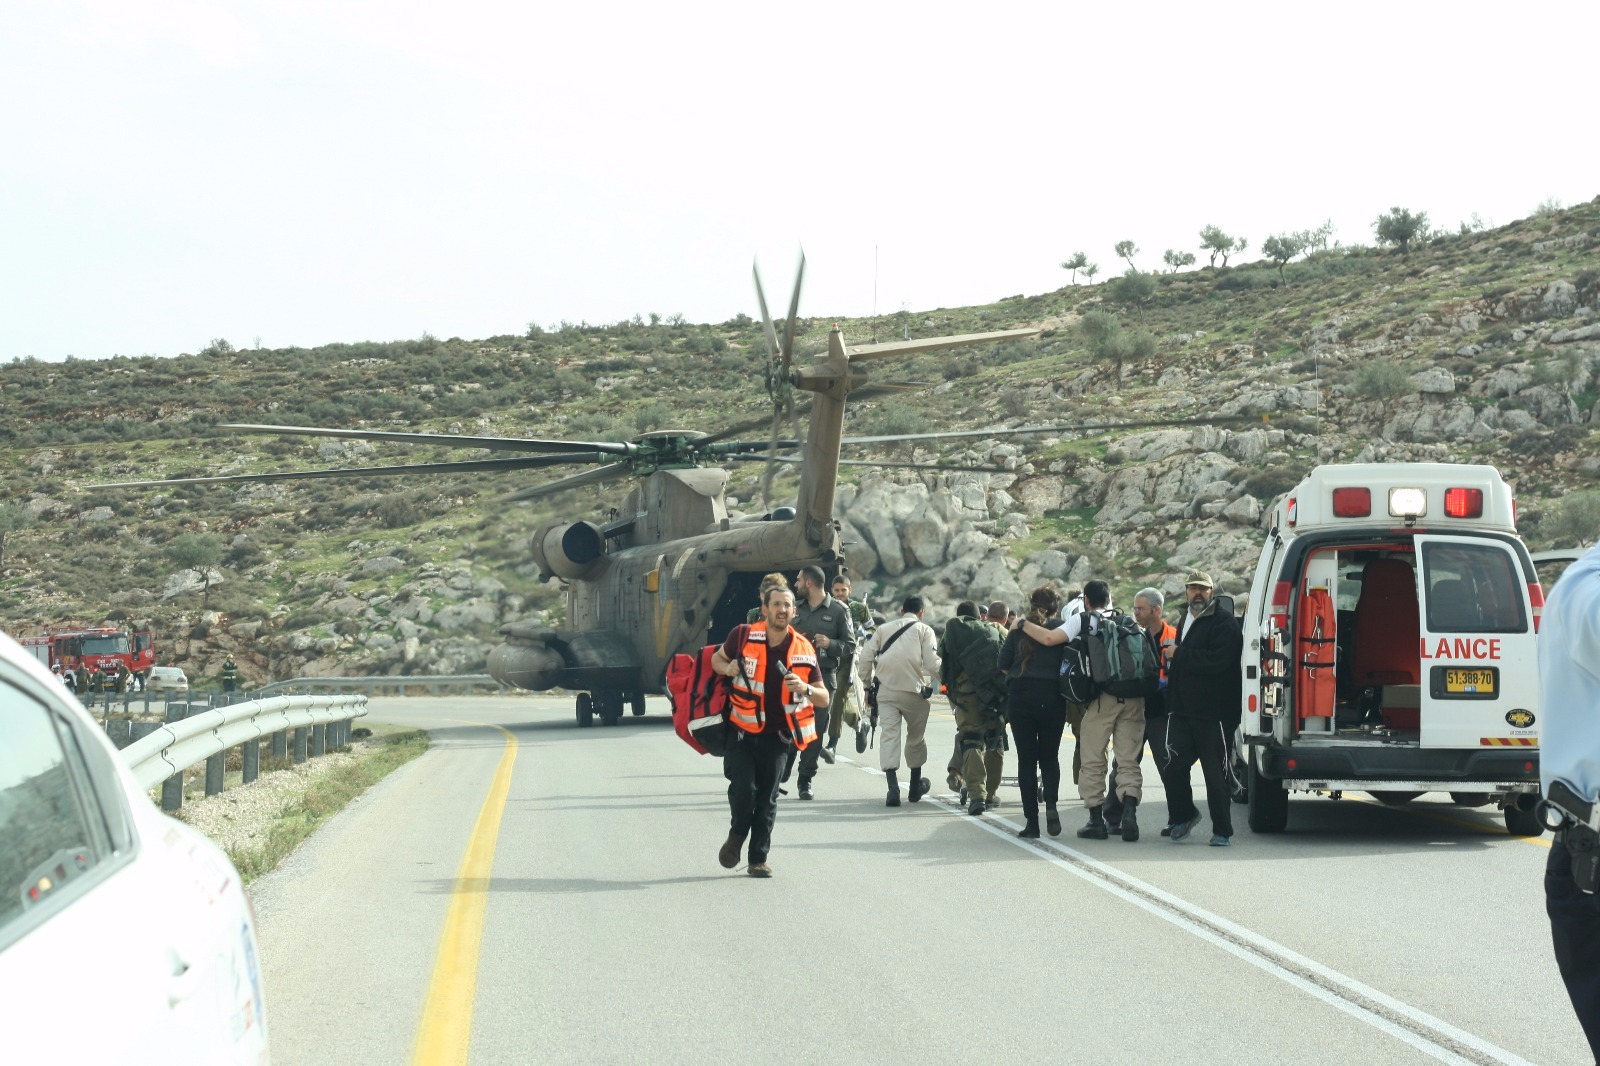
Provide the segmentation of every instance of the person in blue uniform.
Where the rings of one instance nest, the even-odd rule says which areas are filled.
[[[1552,590],[1543,612],[1538,648],[1542,703],[1540,749],[1541,784],[1546,797],[1557,781],[1583,804],[1594,805],[1600,798],[1600,548],[1599,544],[1567,568]],[[1588,826],[1566,824],[1557,831],[1544,875],[1544,889],[1554,951],[1561,977],[1596,1060],[1600,1062],[1600,895],[1581,889],[1574,876],[1573,853],[1592,852],[1593,839]]]

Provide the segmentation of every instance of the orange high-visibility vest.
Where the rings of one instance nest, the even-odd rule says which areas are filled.
[[[1177,642],[1177,629],[1163,619],[1161,635],[1157,639],[1157,657],[1159,664],[1159,676],[1165,679],[1168,675],[1167,653],[1164,647],[1168,641]]]
[[[764,707],[768,649],[766,622],[752,624],[741,654],[741,672],[730,680],[729,721],[736,727],[748,733],[761,733],[765,722]],[[792,693],[784,686],[781,691],[787,724],[797,748],[804,749],[817,738],[814,709],[809,699]],[[799,674],[810,684],[816,684],[820,671],[815,648],[805,636],[791,627],[791,638],[785,663],[790,671]]]

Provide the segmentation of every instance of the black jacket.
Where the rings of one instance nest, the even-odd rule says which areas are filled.
[[[1026,636],[1020,626],[1009,632],[999,654],[998,665],[1012,679],[1023,678],[1058,681],[1064,645],[1044,646],[1038,645]],[[1065,623],[1061,617],[1053,617],[1044,622],[1044,628],[1051,629],[1059,628]],[[1022,666],[1025,651],[1031,645],[1033,653],[1028,657],[1026,667]]]
[[[1220,722],[1231,727],[1237,725],[1241,717],[1241,668],[1242,634],[1232,612],[1232,600],[1226,597],[1214,597],[1204,612],[1190,621],[1188,632],[1182,636],[1168,663],[1168,684],[1163,698],[1167,714]],[[1176,626],[1182,631],[1181,616]]]

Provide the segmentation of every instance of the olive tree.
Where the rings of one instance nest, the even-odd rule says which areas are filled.
[[[1116,243],[1114,250],[1116,255],[1128,262],[1129,270],[1137,270],[1132,257],[1139,254],[1139,249],[1133,240],[1124,240]]]
[[[1249,241],[1243,238],[1234,238],[1224,232],[1217,226],[1208,224],[1199,232],[1202,241],[1201,250],[1209,251],[1209,264],[1215,268],[1217,256],[1222,255],[1222,266],[1226,268],[1229,255],[1243,252]]]
[[[1087,268],[1089,264],[1085,252],[1077,251],[1067,260],[1060,264],[1061,268],[1069,271],[1072,284],[1076,285],[1076,272]]]
[[[1310,239],[1307,233],[1299,232],[1270,236],[1263,242],[1262,250],[1276,265],[1280,278],[1280,283],[1286,287],[1287,283],[1284,268],[1288,262],[1306,251]]]
[[[1110,296],[1116,302],[1138,310],[1143,322],[1143,307],[1154,299],[1158,286],[1155,276],[1131,268],[1111,284]]]
[[[211,534],[183,533],[175,537],[162,548],[166,559],[181,570],[192,570],[201,577],[203,584],[202,605],[208,602],[211,571],[221,560],[223,553],[223,544],[221,538]]]
[[[1163,256],[1163,260],[1174,274],[1183,267],[1194,265],[1196,258],[1193,252],[1182,252],[1172,249],[1167,249]]]
[[[1424,238],[1428,231],[1428,218],[1426,212],[1414,212],[1395,206],[1387,213],[1379,216],[1372,225],[1379,244],[1394,244],[1402,255],[1407,255],[1412,241]]]
[[[1148,359],[1156,353],[1156,338],[1146,331],[1125,332],[1116,314],[1105,311],[1096,310],[1085,313],[1078,325],[1078,333],[1093,359],[1099,362],[1111,362],[1114,366],[1117,384],[1122,384],[1124,362],[1129,359]]]

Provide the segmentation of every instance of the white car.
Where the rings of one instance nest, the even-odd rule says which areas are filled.
[[[182,669],[174,666],[152,666],[146,682],[146,690],[153,692],[161,691],[187,693],[189,688],[189,682]]]
[[[269,1052],[254,920],[240,877],[223,852],[199,833],[160,812],[102,732],[57,680],[8,636],[0,635],[0,1004],[4,1004],[4,1060],[11,1062],[266,1064]]]

